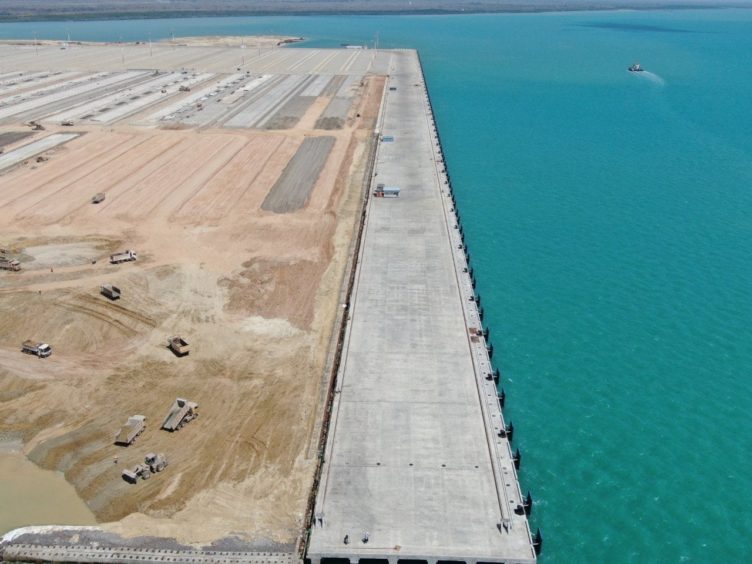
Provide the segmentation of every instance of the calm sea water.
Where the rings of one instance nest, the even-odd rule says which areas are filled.
[[[537,500],[532,521],[545,535],[543,562],[752,562],[752,283],[752,11],[719,10],[475,16],[204,18],[200,19],[0,24],[0,37],[37,37],[97,40],[140,40],[178,35],[262,33],[304,35],[309,47],[372,42],[377,32],[382,47],[417,47],[421,52],[467,237],[508,398],[507,417],[515,421],[515,439],[523,453],[521,480]],[[637,60],[650,71],[641,75],[626,73],[626,67]]]

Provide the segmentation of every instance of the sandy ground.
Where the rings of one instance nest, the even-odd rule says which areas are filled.
[[[30,161],[0,174],[0,245],[23,263],[22,273],[0,272],[0,436],[24,441],[24,453],[43,468],[62,471],[106,529],[128,536],[147,534],[173,537],[184,543],[201,544],[232,534],[248,540],[264,538],[283,543],[294,542],[299,532],[315,464],[305,456],[350,240],[360,200],[366,141],[373,129],[383,88],[383,78],[369,78],[342,130],[324,132],[302,129],[313,121],[307,117],[296,128],[279,132],[208,129],[165,130],[130,127],[76,127],[84,135],[47,153],[45,162]],[[333,136],[334,144],[306,205],[293,213],[274,213],[262,210],[260,205],[306,136]],[[164,415],[178,395],[200,403],[200,417],[175,434],[159,430]],[[166,453],[170,463],[165,472],[131,486],[120,478],[121,469],[135,465],[150,451]],[[115,431],[133,414],[145,414],[149,428],[127,449],[113,445]],[[20,343],[29,338],[51,343],[55,353],[47,360],[21,354]],[[177,359],[165,346],[167,337],[179,333],[192,344],[191,355]],[[126,248],[138,250],[139,261],[114,266],[108,263],[108,254]],[[97,293],[100,284],[109,282],[123,289],[123,299],[113,303]],[[89,201],[96,192],[106,192],[106,200],[96,206]]]

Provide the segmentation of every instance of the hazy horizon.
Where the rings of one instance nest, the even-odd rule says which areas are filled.
[[[752,7],[752,0],[724,0],[717,2],[709,0],[433,0],[214,0],[0,0],[0,20],[26,20],[41,19],[144,16],[219,15],[328,14],[408,13],[517,12],[603,10],[633,9],[646,10],[667,8],[671,9]]]

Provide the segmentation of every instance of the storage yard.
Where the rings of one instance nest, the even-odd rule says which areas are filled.
[[[319,400],[343,278],[362,199],[369,152],[392,52],[163,45],[4,45],[0,45],[0,211],[0,250],[8,264],[16,260],[20,268],[0,270],[0,437],[23,441],[23,453],[44,468],[61,470],[106,530],[122,535],[171,537],[189,545],[228,537],[293,545],[300,532],[315,465]],[[49,356],[22,354],[22,343],[49,344]],[[122,476],[140,476],[134,485]]]

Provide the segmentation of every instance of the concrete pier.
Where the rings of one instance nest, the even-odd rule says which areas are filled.
[[[379,143],[372,188],[378,183],[400,188],[399,198],[370,198],[337,382],[307,556],[313,564],[345,563],[381,564],[456,562],[531,563],[537,560],[514,464],[499,403],[470,274],[418,57],[414,51],[394,51],[379,132],[393,141]]]

